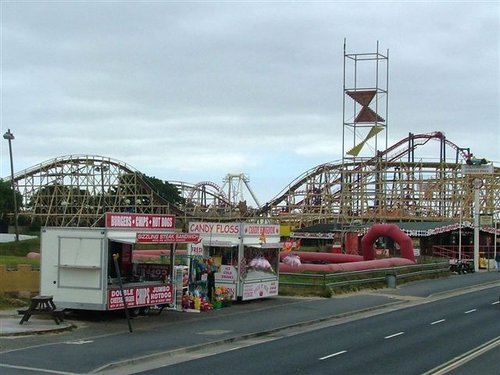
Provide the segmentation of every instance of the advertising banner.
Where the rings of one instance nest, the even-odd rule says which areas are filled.
[[[162,284],[164,285],[128,287],[124,288],[124,293],[127,307],[130,308],[160,304],[171,303],[173,302],[173,290],[172,285],[168,284]],[[122,295],[120,289],[110,289],[108,292],[108,310],[122,309],[124,307]]]
[[[144,279],[149,280],[166,280],[170,274],[170,264],[146,263],[140,263],[138,266],[138,272],[140,276]]]
[[[203,246],[201,243],[195,243],[197,244],[192,244],[188,245],[188,255],[195,256],[202,256],[204,255],[204,251]]]
[[[237,280],[237,271],[235,267],[230,265],[221,265],[218,272],[215,273],[215,281],[231,281],[233,282]]]
[[[492,164],[476,165],[469,165],[466,164],[462,165],[462,173],[465,175],[474,175],[489,174],[493,174],[494,172],[494,167]]]
[[[138,214],[132,213],[117,213],[107,212],[105,218],[105,224],[106,228],[136,229],[175,229],[175,221],[176,217],[172,215]]]
[[[136,237],[137,243],[199,243],[201,240],[199,234],[185,233],[165,233],[167,234],[159,233],[137,233]]]
[[[209,234],[226,235],[240,235],[241,223],[224,223],[202,222],[189,222],[189,233]]]
[[[248,224],[244,224],[243,234],[246,236],[279,236],[280,234],[280,226],[278,225],[266,225]]]
[[[261,298],[278,295],[278,280],[273,280],[273,281],[254,283],[248,283],[244,284],[243,289],[243,293],[242,300],[248,300]]]

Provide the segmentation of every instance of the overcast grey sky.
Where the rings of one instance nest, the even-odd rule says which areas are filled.
[[[102,155],[123,161],[144,173],[164,180],[190,182],[211,181],[221,186],[227,173],[245,173],[261,203],[268,201],[298,176],[317,165],[342,159],[343,42],[347,39],[347,53],[376,52],[377,42],[382,52],[389,50],[389,88],[388,137],[390,145],[412,133],[443,131],[448,139],[461,147],[469,147],[475,155],[500,163],[499,68],[499,29],[500,7],[498,1],[389,1],[385,2],[295,1],[199,1],[1,1],[1,102],[0,115],[2,134],[9,128],[16,136],[13,144],[15,172],[59,156],[74,154]],[[10,174],[7,142],[2,140],[0,178]]]

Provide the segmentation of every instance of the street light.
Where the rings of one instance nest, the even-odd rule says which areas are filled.
[[[11,173],[11,183],[13,194],[14,211],[15,231],[16,241],[19,241],[18,215],[17,204],[17,200],[15,187],[14,174],[13,162],[12,147],[11,143],[15,138],[13,134],[13,132],[12,134],[9,128],[7,132],[3,134],[3,138],[7,140],[8,140],[9,148],[10,161]]]

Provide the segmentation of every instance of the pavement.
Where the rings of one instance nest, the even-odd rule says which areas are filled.
[[[32,317],[26,322],[20,323],[22,316],[17,314],[17,310],[2,310],[0,313],[0,336],[21,336],[57,332],[68,330],[74,328],[74,325],[68,322],[63,322],[58,325],[51,319],[45,319]]]
[[[290,324],[302,324],[318,322],[334,317],[349,316],[355,311],[359,313],[417,299],[427,298],[445,293],[458,293],[470,290],[472,288],[496,286],[500,286],[500,271],[481,271],[475,273],[463,275],[454,275],[445,278],[426,280],[403,284],[394,288],[387,288],[370,291],[362,291],[346,295],[333,296],[333,299],[284,297],[269,298],[262,301],[254,301],[235,303],[231,307],[199,313],[190,313],[171,311],[166,311],[161,314],[169,314],[169,322],[174,321],[178,324],[193,322],[203,317],[209,316],[213,318],[227,320],[236,315],[257,312],[264,308],[282,311],[282,316],[292,318],[292,304],[301,306],[299,311],[307,309],[307,315],[302,315],[298,312],[294,321],[290,320]],[[0,310],[0,336],[17,336],[36,335],[71,330],[86,323],[69,318],[59,324],[49,317],[41,316],[33,316],[26,322],[20,324],[21,317],[16,310]],[[279,325],[286,325],[287,321],[283,320]],[[499,290],[494,292],[500,294]]]

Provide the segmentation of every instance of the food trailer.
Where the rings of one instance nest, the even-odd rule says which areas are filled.
[[[280,225],[268,224],[230,223],[204,222],[190,222],[189,227],[189,233],[199,234],[202,242],[190,246],[197,249],[201,248],[204,257],[216,266],[217,272],[214,273],[214,288],[226,288],[234,299],[249,300],[278,295],[279,269],[279,253],[282,246],[280,242]]]
[[[52,295],[57,308],[91,310],[146,309],[151,306],[169,304],[174,301],[174,293],[172,281],[175,252],[175,244],[172,250],[170,264],[160,264],[153,268],[143,267],[139,264],[132,262],[132,252],[135,242],[149,242],[175,243],[188,240],[175,231],[175,216],[165,215],[124,213],[105,213],[105,228],[46,227],[41,230],[41,295]]]

